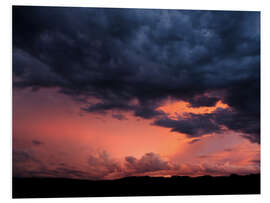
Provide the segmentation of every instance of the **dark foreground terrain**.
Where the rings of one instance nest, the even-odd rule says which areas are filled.
[[[13,178],[13,198],[26,198],[71,197],[90,197],[113,196],[150,196],[173,195],[208,195],[243,194],[260,194],[260,175],[258,174],[243,176],[233,175],[226,177],[219,177],[203,176],[194,178],[183,176],[175,176],[170,178],[156,177],[131,177],[115,180],[95,181],[85,180],[67,179],[45,178]]]

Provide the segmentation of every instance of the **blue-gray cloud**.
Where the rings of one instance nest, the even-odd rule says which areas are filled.
[[[91,113],[105,113],[110,110],[125,111],[133,112],[135,116],[147,119],[156,119],[154,123],[161,126],[168,127],[175,131],[184,127],[190,136],[199,136],[210,131],[218,132],[221,124],[233,130],[242,131],[248,139],[254,142],[259,142],[260,108],[260,12],[167,10],[135,9],[80,8],[33,7],[14,6],[13,11],[13,74],[15,75],[14,88],[25,88],[30,87],[34,90],[45,87],[57,87],[60,92],[85,102],[82,110]],[[168,98],[186,101],[193,107],[212,106],[220,99],[232,108],[234,113],[220,113],[211,117],[212,121],[194,116],[194,120],[176,122],[167,120],[165,113],[156,109]],[[88,104],[88,98],[94,97],[101,102]],[[219,95],[207,96],[210,92],[223,92]]]

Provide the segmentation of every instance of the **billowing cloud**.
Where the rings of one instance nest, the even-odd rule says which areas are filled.
[[[13,64],[14,88],[31,88],[35,90],[42,88],[57,88],[62,93],[82,102],[82,110],[91,113],[104,113],[111,110],[132,112],[136,116],[146,119],[154,119],[154,124],[169,128],[173,131],[186,133],[189,137],[198,137],[208,133],[219,132],[221,124],[232,130],[243,132],[243,136],[253,142],[260,143],[260,12],[210,11],[163,10],[139,9],[71,8],[36,7],[30,7],[14,6],[13,11]],[[188,119],[170,120],[163,111],[157,110],[168,98],[189,102],[191,107],[212,106],[219,100],[229,105],[232,111],[222,111],[200,116],[193,115]],[[223,92],[213,96],[207,94],[210,92]],[[91,98],[95,99],[99,102],[92,102]]]
[[[122,171],[121,164],[116,161],[110,158],[108,152],[104,151],[101,152],[99,152],[98,155],[90,155],[88,159],[88,164],[89,166],[88,173],[92,175],[90,176],[97,178],[95,179],[105,178],[111,174],[114,173],[118,173]]]
[[[51,164],[43,160],[38,159],[38,155],[29,151],[18,150],[13,152],[13,175],[21,177],[48,177],[71,178],[97,180],[104,179],[116,179],[131,176],[171,176],[175,175],[179,176],[222,175],[229,175],[233,173],[242,174],[258,173],[260,169],[259,170],[260,161],[256,159],[249,160],[250,164],[243,163],[245,165],[237,164],[241,159],[235,162],[231,159],[227,159],[226,157],[219,159],[213,163],[208,161],[210,159],[214,159],[216,158],[215,154],[206,155],[202,155],[197,158],[201,159],[196,163],[177,163],[170,160],[166,160],[156,153],[150,152],[145,154],[139,158],[132,156],[126,156],[124,160],[118,161],[111,157],[108,152],[102,151],[89,155],[88,159],[83,161],[82,165],[87,164],[87,167],[75,166],[68,162]]]
[[[151,152],[144,154],[141,158],[137,158],[132,156],[126,156],[122,163],[113,159],[109,155],[107,151],[103,151],[94,156],[93,155],[89,156],[88,162],[89,166],[88,173],[93,177],[100,179],[100,178],[104,179],[109,178],[117,178],[127,176],[132,176],[145,175],[150,174],[154,172],[159,172],[171,170],[175,170],[178,166],[162,159],[159,154]]]
[[[157,154],[150,152],[151,153],[147,153],[139,159],[134,158],[136,157],[130,156],[125,157],[126,165],[128,169],[130,169],[136,173],[142,173],[155,171],[166,170],[172,169],[168,162],[161,159],[161,157]]]
[[[101,151],[89,156],[85,162],[87,163],[87,167],[80,168],[80,166],[73,166],[69,163],[50,164],[45,161],[38,158],[36,153],[28,151],[18,150],[13,152],[13,172],[14,176],[39,177],[53,177],[78,178],[98,180],[99,179],[114,179],[123,177],[128,176],[134,176],[150,174],[154,172],[158,172],[171,170],[175,170],[177,165],[171,163],[162,159],[159,155],[151,152],[144,155],[138,159],[132,156],[126,156],[122,163],[110,157],[109,153],[106,151]]]

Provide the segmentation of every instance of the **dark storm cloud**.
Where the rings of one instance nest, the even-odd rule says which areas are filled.
[[[190,100],[189,103],[190,101],[190,106],[192,107],[196,107],[207,106],[207,107],[211,106],[215,106],[215,105],[219,100],[219,98],[217,97],[209,97],[205,96],[203,97],[196,97]]]
[[[115,110],[124,111],[128,111],[133,110],[137,107],[124,103],[120,102],[113,102],[109,101],[111,102],[106,102],[93,104],[87,107],[83,107],[82,110],[89,112],[93,112],[104,113],[108,110],[115,109]]]
[[[147,119],[160,116],[162,115],[166,115],[165,114],[164,112],[160,110],[156,110],[152,108],[146,107],[142,106],[144,107],[138,107],[135,112],[134,115],[137,116]]]
[[[163,115],[165,115],[165,113],[164,112],[160,110],[156,110],[155,107],[149,104],[144,103],[139,105],[133,105],[122,102],[117,101],[111,102],[113,101],[108,101],[110,102],[107,102],[92,104],[87,107],[82,107],[81,109],[88,112],[92,113],[95,112],[102,113],[106,113],[107,110],[112,110],[112,109],[120,111],[132,111],[134,112],[134,116],[136,116],[147,119]]]
[[[189,137],[198,137],[211,133],[218,133],[221,131],[220,126],[216,123],[215,123],[213,118],[212,118],[211,114],[200,114],[198,115],[190,113],[188,117],[189,118],[182,118],[180,115],[177,120],[166,117],[159,119],[155,120],[153,124],[159,126],[170,128],[172,132],[178,132],[186,134]]]
[[[160,119],[156,119],[153,124],[171,129],[171,131],[176,132],[187,134],[188,137],[199,137],[208,134],[213,133],[217,133],[221,132],[223,126],[231,130],[241,133],[242,136],[248,139],[252,142],[259,143],[260,141],[260,123],[259,117],[256,119],[255,115],[247,113],[242,113],[228,109],[219,108],[212,113],[208,114],[195,114],[191,113],[185,114],[185,117],[178,116],[178,119],[172,119],[168,117],[164,117]]]
[[[227,127],[227,128],[238,132],[243,133],[242,136],[250,140],[251,142],[260,143],[260,114],[258,113],[246,112],[236,111],[232,111],[225,109],[217,109],[212,116],[219,125],[223,125]]]
[[[15,6],[13,10],[13,62],[14,88],[25,88],[29,87],[35,90],[45,87],[57,87],[61,93],[68,95],[85,103],[82,109],[87,112],[105,113],[110,110],[125,111],[131,111],[136,116],[148,119],[152,118],[156,119],[155,124],[170,128],[174,131],[184,132],[193,138],[211,132],[219,132],[220,125],[224,125],[230,129],[243,132],[247,138],[253,142],[259,142],[260,112],[260,12],[200,11],[129,9],[60,8],[44,7],[21,7]],[[217,112],[211,116],[193,117],[188,120],[171,121],[163,112],[156,109],[168,98],[190,102],[190,107],[213,106],[219,99],[233,108],[232,112]],[[211,96],[211,92],[223,92],[223,94]],[[94,98],[99,101],[92,104],[89,98]]]

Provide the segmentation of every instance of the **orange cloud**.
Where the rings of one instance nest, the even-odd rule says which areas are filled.
[[[230,108],[227,104],[223,103],[220,99],[215,105],[216,106],[208,107],[191,107],[189,103],[184,101],[171,101],[169,100],[162,106],[157,109],[160,110],[161,110],[170,115],[171,118],[173,118],[178,115],[184,116],[185,112],[186,113],[203,114],[210,113],[214,112],[217,108],[224,108],[222,109]]]

